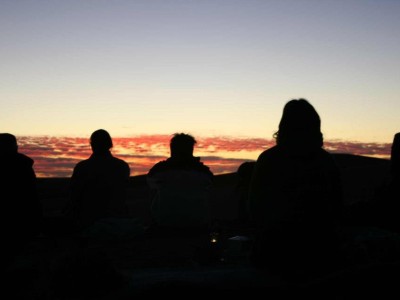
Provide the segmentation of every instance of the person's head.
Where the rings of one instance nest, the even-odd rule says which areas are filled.
[[[182,133],[175,133],[171,139],[170,142],[170,147],[171,157],[179,157],[184,158],[193,156],[194,145],[196,144],[196,141],[194,137],[188,134]]]
[[[290,147],[296,147],[319,148],[323,146],[323,136],[320,129],[321,125],[320,117],[315,109],[307,100],[301,98],[291,100],[284,105],[283,113],[279,125],[279,130],[275,133],[276,143],[279,145]]]
[[[0,133],[0,153],[3,154],[10,154],[17,153],[18,149],[18,147],[17,140],[15,136],[9,133]]]
[[[110,135],[107,131],[103,129],[100,129],[93,132],[90,137],[90,142],[92,149],[93,153],[105,152],[109,151],[113,146],[112,140]]]

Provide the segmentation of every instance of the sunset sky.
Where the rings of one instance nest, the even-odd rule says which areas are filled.
[[[21,152],[34,156],[36,170],[40,176],[70,176],[73,163],[91,154],[87,140],[94,130],[104,128],[116,139],[114,152],[130,161],[133,175],[144,173],[156,161],[168,155],[168,141],[173,132],[188,132],[200,140],[195,155],[203,156],[217,174],[232,171],[243,161],[256,158],[260,152],[273,144],[272,135],[276,131],[284,104],[292,98],[307,98],[320,114],[326,146],[329,150],[382,157],[388,157],[393,136],[400,128],[400,1],[393,0],[107,0],[0,0],[0,132],[14,133],[19,140]]]

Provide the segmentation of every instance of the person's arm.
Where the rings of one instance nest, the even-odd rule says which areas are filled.
[[[252,174],[250,180],[248,191],[248,201],[246,206],[247,208],[247,213],[251,221],[257,223],[261,222],[261,212],[260,208],[262,199],[261,195],[262,191],[262,176],[261,172],[260,167],[263,162],[261,156],[257,160],[254,166]]]
[[[68,200],[65,207],[63,211],[63,214],[67,216],[73,217],[73,216],[78,205],[82,188],[82,180],[79,178],[81,177],[80,173],[81,173],[79,165],[76,165],[73,170],[73,171],[72,175],[70,179],[69,190],[69,195]]]
[[[43,215],[43,208],[42,203],[40,200],[38,191],[37,186],[37,179],[36,174],[33,167],[34,162],[32,159],[30,167],[26,169],[27,185],[25,188],[27,189],[27,201],[29,197],[29,201],[27,203],[27,207],[26,207],[28,214],[29,212],[28,218],[30,218],[30,224],[31,228],[29,229],[32,233],[37,234],[42,230],[43,220],[44,216]]]
[[[131,171],[130,167],[128,163],[124,162],[124,174],[123,176],[125,180],[125,186],[123,187],[128,188],[129,188],[130,178]]]
[[[162,174],[158,173],[147,174],[146,179],[147,183],[151,190],[152,189],[158,189],[163,181],[163,177]]]
[[[146,179],[147,183],[151,190],[152,189],[158,189],[164,180],[165,178],[165,172],[167,169],[165,162],[159,162],[153,166],[149,171],[146,177]]]
[[[254,166],[250,181],[249,188],[248,212],[252,222],[256,225],[264,226],[266,224],[277,221],[282,217],[282,205],[284,205],[281,201],[277,201],[282,190],[282,179],[277,180],[277,172],[284,166],[278,166],[277,164],[278,156],[275,148],[271,148],[260,154]]]

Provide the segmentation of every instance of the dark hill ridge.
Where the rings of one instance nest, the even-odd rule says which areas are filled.
[[[390,160],[386,159],[371,157],[357,155],[337,153],[338,154],[333,154],[333,155],[335,159],[340,168],[358,167],[375,166],[381,166],[387,168],[390,164]]]

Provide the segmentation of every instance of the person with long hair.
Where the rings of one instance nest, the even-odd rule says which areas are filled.
[[[279,126],[279,130],[275,133],[276,145],[266,150],[260,154],[256,162],[250,183],[248,209],[256,228],[256,232],[252,260],[257,267],[268,268],[272,270],[280,270],[288,274],[320,268],[329,259],[329,252],[334,248],[335,236],[335,229],[341,216],[342,204],[342,192],[340,172],[331,154],[323,149],[323,135],[321,131],[321,120],[315,108],[305,99],[293,99],[285,104]]]

